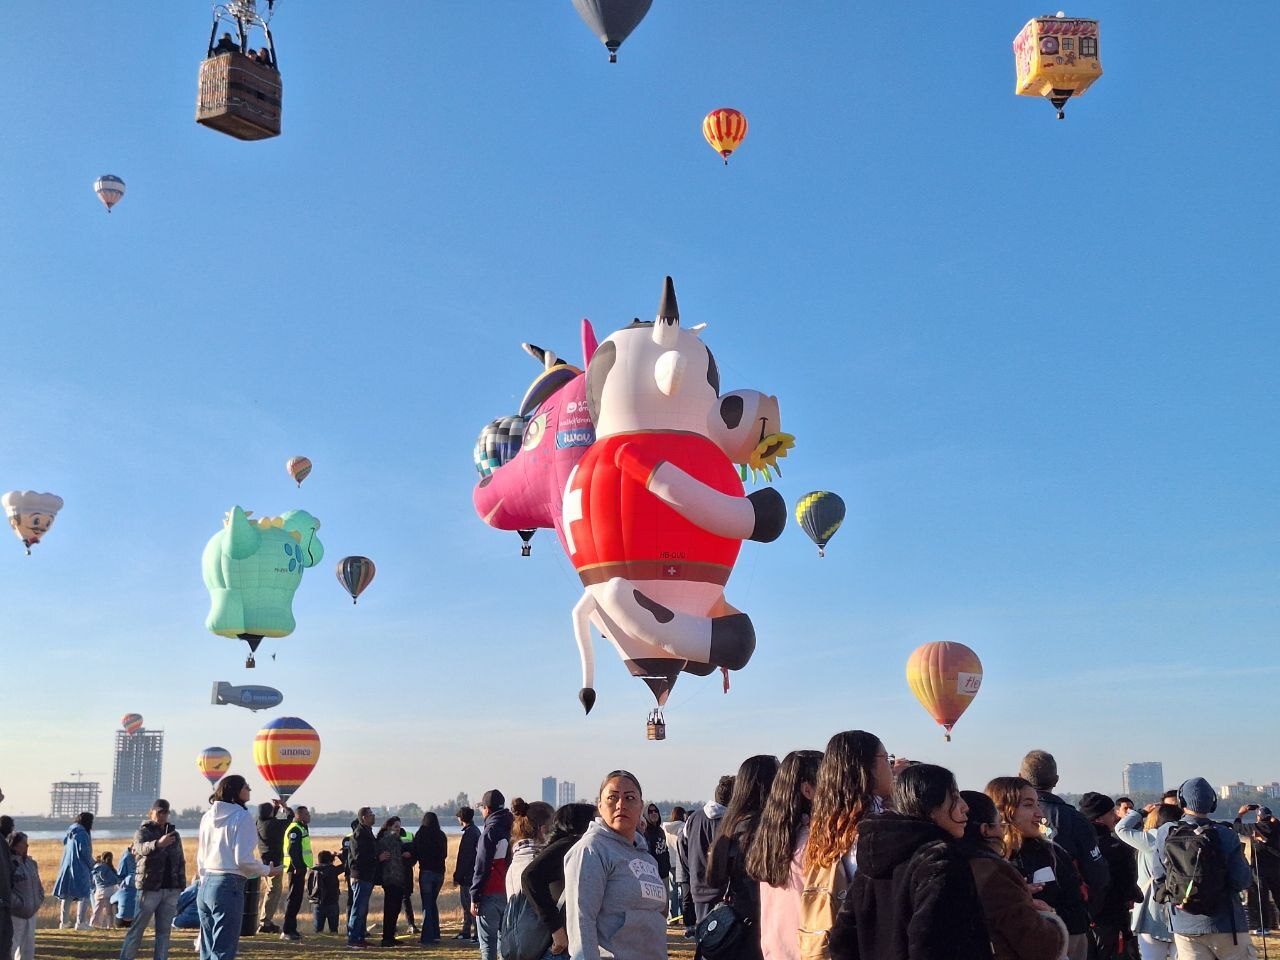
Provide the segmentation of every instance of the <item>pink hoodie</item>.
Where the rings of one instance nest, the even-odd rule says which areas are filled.
[[[804,855],[809,831],[807,825],[798,832],[787,885],[780,888],[764,883],[760,883],[760,930],[763,960],[799,960],[799,945],[798,934],[804,878]]]

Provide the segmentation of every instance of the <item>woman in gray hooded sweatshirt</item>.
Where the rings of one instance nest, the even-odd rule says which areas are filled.
[[[565,898],[570,960],[602,960],[609,957],[624,960],[664,960],[666,956],[666,890],[655,859],[649,855],[642,833],[643,795],[637,779],[625,770],[608,773],[599,790],[598,805],[600,814],[565,858]]]

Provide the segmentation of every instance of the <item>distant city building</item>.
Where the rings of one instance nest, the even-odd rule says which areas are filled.
[[[576,786],[574,782],[566,781],[560,781],[558,786],[557,799],[557,806],[562,806],[576,801]]]
[[[553,806],[557,805],[557,779],[554,777],[543,777],[541,783],[541,798],[543,802]]]
[[[1261,791],[1257,785],[1247,784],[1242,781],[1237,781],[1233,783],[1220,786],[1219,793],[1221,799],[1229,801],[1240,799],[1250,799]]]
[[[1165,791],[1162,762],[1137,762],[1124,765],[1122,772],[1122,794],[1131,795],[1157,796]]]
[[[59,819],[72,820],[81,812],[98,813],[100,800],[100,783],[95,781],[63,781],[53,783],[51,787],[51,808],[50,817]]]
[[[132,730],[128,728],[117,731],[115,737],[115,754],[112,791],[112,816],[144,816],[149,812],[151,805],[160,795],[160,789],[164,733],[159,730],[149,730],[138,726]]]
[[[1266,784],[1260,785],[1259,789],[1265,796],[1273,798],[1280,798],[1280,782],[1273,781]]]

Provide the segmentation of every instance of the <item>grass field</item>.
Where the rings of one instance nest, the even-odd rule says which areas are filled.
[[[59,902],[50,895],[38,916],[36,955],[38,960],[70,958],[107,958],[118,957],[125,930],[57,930]],[[261,935],[241,940],[241,955],[282,958],[303,957],[313,960],[329,960],[350,956],[343,933],[312,935],[310,905],[304,902],[298,927],[305,940],[300,944],[283,941],[276,936]],[[402,917],[399,926],[400,947],[396,952],[449,960],[476,960],[478,949],[472,944],[458,944],[450,938],[460,931],[461,913],[456,886],[448,882],[439,897],[443,942],[431,948],[422,947],[415,936],[410,936]],[[61,841],[32,841],[29,852],[37,861],[46,891],[51,891],[62,853]],[[192,933],[174,929],[169,950],[172,957],[194,957]],[[382,897],[380,889],[375,889],[369,912],[370,943],[381,937]],[[672,958],[693,958],[692,942],[683,940],[678,929],[672,926],[668,952]],[[312,837],[314,851],[340,849],[340,836],[317,831]],[[183,845],[187,860],[188,882],[193,878],[195,862],[195,837],[183,835]],[[110,849],[117,859],[126,845],[123,841],[106,841],[95,845],[95,852]],[[459,838],[451,836],[446,874],[451,877]],[[138,955],[139,960],[150,960],[152,939],[149,932]],[[283,918],[283,900],[275,918],[278,926]],[[415,911],[419,901],[415,895]]]

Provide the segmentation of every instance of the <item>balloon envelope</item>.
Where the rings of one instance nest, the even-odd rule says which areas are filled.
[[[64,503],[62,498],[51,493],[39,493],[30,490],[6,492],[0,499],[14,533],[23,543],[29,553],[32,545],[40,541],[50,528]]]
[[[212,787],[227,773],[230,767],[232,757],[229,751],[221,747],[210,747],[201,751],[197,758],[197,765],[201,773],[209,782]]]
[[[982,665],[975,652],[959,642],[939,641],[924,644],[913,652],[907,662],[906,673],[907,681],[916,697],[938,724],[944,727],[948,741],[953,726],[972,702],[980,687],[982,679]]]
[[[839,495],[827,490],[815,490],[811,493],[807,493],[796,502],[796,521],[800,527],[818,547],[818,556],[822,557],[826,556],[828,543],[844,521],[844,502]]]
[[[337,578],[350,595],[355,603],[358,597],[372,581],[376,572],[376,567],[371,559],[361,556],[348,556],[339,561],[336,567]]]
[[[107,174],[98,178],[94,184],[94,190],[109,213],[112,208],[123,196],[125,192],[125,184],[122,179],[114,175]]]
[[[136,733],[143,728],[143,718],[141,714],[135,713],[131,713],[124,715],[121,719],[121,725],[127,733],[131,735]]]
[[[299,487],[303,481],[307,478],[312,470],[312,463],[307,457],[301,456],[297,456],[289,459],[286,464],[286,469],[290,475],[295,481]]]
[[[652,0],[573,0],[574,7],[583,21],[609,50],[611,62],[616,62],[616,53],[620,46],[639,24],[650,8]]]
[[[260,773],[285,804],[307,778],[319,760],[321,744],[319,736],[311,725],[297,717],[282,717],[271,721],[257,733],[254,745],[254,759]]]
[[[483,428],[477,440],[473,453],[473,459],[478,472],[482,478],[487,477],[514,457],[520,452],[524,439],[524,435],[527,422],[525,417],[516,415],[494,419]]]
[[[705,140],[726,160],[740,146],[747,133],[747,118],[739,111],[732,108],[719,108],[708,113],[704,119],[702,127]]]

